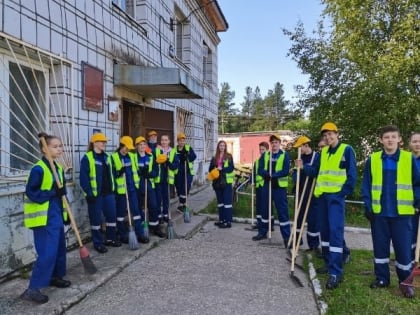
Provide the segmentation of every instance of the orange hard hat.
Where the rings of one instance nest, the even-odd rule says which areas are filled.
[[[108,140],[106,136],[102,133],[94,133],[91,137],[90,141],[91,143],[100,142],[107,142]]]
[[[311,139],[305,136],[302,136],[298,137],[298,138],[293,146],[295,148],[297,148],[303,145],[304,144],[311,142]]]
[[[136,138],[135,141],[135,145],[136,145],[142,142],[146,142],[146,139],[142,136],[140,136]]]
[[[338,132],[338,128],[337,127],[334,123],[330,122],[326,122],[326,124],[325,122],[321,128],[321,132],[327,131],[331,131]]]
[[[130,136],[124,136],[120,138],[120,144],[122,144],[128,148],[129,150],[133,150],[134,149],[133,140]]]

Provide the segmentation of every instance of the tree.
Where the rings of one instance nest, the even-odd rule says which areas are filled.
[[[219,133],[231,132],[232,126],[233,121],[232,120],[237,112],[237,111],[234,107],[235,103],[231,101],[235,98],[235,92],[231,90],[230,85],[225,82],[221,84],[221,89],[219,97],[218,117],[219,119],[219,130],[218,128]]]
[[[332,120],[337,124],[346,141],[352,144],[363,160],[370,149],[377,147],[377,131],[379,127],[392,123],[399,126],[404,137],[420,126],[420,88],[418,70],[420,66],[419,46],[420,42],[420,28],[418,22],[419,2],[411,0],[390,0],[386,1],[374,0],[324,0],[325,8],[323,18],[314,37],[308,37],[300,22],[293,31],[283,30],[293,43],[289,53],[304,73],[309,74],[309,84],[305,91],[302,91],[300,104],[303,109],[309,109],[313,132],[319,132],[319,127],[327,120]],[[328,20],[331,24],[329,31],[325,31],[324,24]]]

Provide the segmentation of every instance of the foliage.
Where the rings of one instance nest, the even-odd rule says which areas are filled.
[[[232,102],[235,96],[235,92],[231,90],[230,85],[226,82],[221,84],[221,89],[219,99],[218,115],[219,117],[219,133],[231,132],[233,122],[230,119],[230,117],[235,116],[236,110],[234,107],[235,103]]]
[[[392,0],[388,1],[368,0],[361,1],[353,0],[324,0],[325,7],[323,19],[319,24],[317,32],[312,37],[306,36],[302,22],[293,31],[283,30],[293,44],[288,53],[303,72],[309,75],[309,84],[301,93],[300,105],[302,110],[310,110],[311,130],[313,134],[319,131],[319,127],[327,120],[332,120],[338,125],[344,141],[353,145],[360,160],[364,160],[371,151],[378,148],[377,132],[380,127],[389,124],[395,124],[399,126],[405,140],[411,131],[416,130],[420,123],[419,73],[420,57],[418,48],[420,41],[420,29],[418,25],[419,2],[410,0]],[[330,30],[326,31],[324,25],[330,23]]]

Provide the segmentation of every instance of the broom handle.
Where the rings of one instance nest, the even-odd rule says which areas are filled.
[[[54,162],[49,151],[49,150],[48,146],[44,137],[40,137],[40,140],[44,149],[44,153],[48,161],[50,166],[56,183],[59,189],[63,187],[63,185],[60,181]],[[79,231],[75,222],[75,220],[69,204],[65,195],[64,196],[63,194],[62,199],[67,210],[68,215],[78,243],[79,247],[83,247],[83,244],[80,235]]]
[[[251,225],[255,224],[254,223],[254,186],[255,182],[254,177],[254,166],[255,168],[254,161],[254,152],[253,149],[251,155],[252,155],[251,159],[252,158],[251,179]]]
[[[314,178],[314,182],[313,180],[310,190],[310,194],[306,206],[302,222],[301,231],[301,232],[299,235],[297,242],[295,254],[297,254],[300,245],[300,241],[302,238],[303,233],[302,232],[302,228],[306,220],[309,208],[312,198],[314,189],[315,187],[316,181]]]
[[[268,199],[269,203],[268,225],[268,229],[269,239],[271,240],[272,233],[271,232],[271,225],[272,207],[272,182],[271,178],[272,172],[272,153],[273,152],[269,151],[269,174],[270,178],[269,185],[269,194]]]
[[[297,223],[299,212],[299,197],[300,177],[300,168],[297,168],[296,188],[295,191],[295,204],[294,219],[292,231],[292,260],[292,268],[294,268],[294,260],[296,244],[296,237]],[[298,155],[297,159],[300,160],[301,158],[301,147],[299,147],[298,150]]]
[[[187,207],[187,197],[188,193],[187,182],[187,161],[184,162],[185,172],[184,176],[185,180],[185,207]]]
[[[127,209],[129,225],[131,228],[132,224],[131,216],[130,205],[129,200],[127,187],[126,182],[126,176],[124,171],[123,175],[123,179],[125,192],[126,201],[127,205]]]
[[[144,179],[145,185],[145,202],[144,206],[145,208],[145,222],[148,222],[148,201],[147,197],[148,199],[147,193],[148,195],[148,179],[146,178]]]

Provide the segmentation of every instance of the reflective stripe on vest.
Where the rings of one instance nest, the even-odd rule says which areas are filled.
[[[397,210],[399,215],[413,215],[415,212],[414,205],[414,196],[412,182],[412,153],[402,150],[400,150],[399,160],[397,162]],[[372,211],[377,214],[381,212],[381,207],[380,200],[382,192],[383,176],[383,170],[382,151],[371,154],[371,163],[372,185],[371,189],[372,197]]]
[[[277,172],[281,171],[283,169],[283,165],[285,157],[285,152],[284,152],[280,155],[279,159],[277,159],[274,171]],[[264,153],[264,170],[269,171],[270,154],[273,154],[268,151]],[[278,183],[279,187],[286,188],[288,187],[288,176],[284,176],[286,177],[279,177],[278,179]]]
[[[329,147],[327,146],[323,148],[321,152],[320,167],[314,192],[314,197],[319,197],[323,193],[333,193],[341,191],[342,187],[347,179],[346,169],[340,169],[339,167],[340,163],[343,159],[345,150],[348,145],[341,143],[337,150],[334,154],[328,154]]]
[[[140,179],[137,170],[137,166],[136,157],[133,153],[129,152],[128,155],[130,159],[131,163],[132,170],[133,176],[134,184],[137,189],[139,188]],[[118,194],[125,194],[125,189],[126,183],[124,183],[124,177],[122,176],[115,179],[115,182]],[[114,152],[112,155],[112,158],[114,162],[115,166],[117,172],[121,170],[123,166],[122,161],[120,157],[118,152]]]
[[[89,164],[89,178],[93,196],[97,196],[98,194],[97,188],[96,169],[95,161],[93,151],[90,151],[86,153],[86,154]],[[107,164],[108,163],[109,167],[111,183],[111,187],[112,191],[115,189],[114,184],[114,177],[112,173],[112,165],[111,160],[109,155],[105,153],[106,159]],[[86,194],[84,191],[84,195],[86,196]]]
[[[168,172],[168,179],[167,179],[169,184],[173,185],[175,180],[175,174],[177,173],[178,169],[174,170],[172,170],[168,167],[167,174]],[[169,154],[168,158],[170,163],[174,163],[173,162],[175,158],[176,153],[176,149],[172,148],[169,152]]]
[[[47,226],[49,204],[50,204],[49,200],[42,203],[37,203],[30,200],[25,193],[24,198],[24,223],[25,227],[30,228],[42,226]],[[54,179],[52,173],[43,160],[39,160],[34,166],[40,166],[43,171],[42,184],[41,182],[40,190],[45,191],[51,191],[53,187]],[[63,182],[63,170],[61,166],[57,163],[57,171],[60,181]],[[67,211],[63,211],[63,219],[67,221]]]

